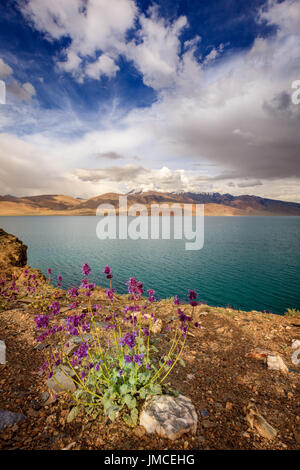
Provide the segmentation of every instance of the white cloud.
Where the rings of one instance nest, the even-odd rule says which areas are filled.
[[[267,38],[257,38],[249,50],[221,57],[216,61],[207,61],[205,68],[198,63],[194,54],[198,39],[185,45],[184,52],[180,55],[180,36],[184,28],[188,27],[186,17],[170,22],[158,17],[157,10],[150,10],[148,16],[140,14],[138,39],[125,44],[124,35],[136,17],[137,11],[132,1],[123,1],[125,19],[121,18],[114,2],[90,2],[85,13],[79,13],[78,6],[83,5],[78,1],[54,1],[48,4],[39,0],[30,0],[26,8],[37,28],[46,32],[53,39],[69,35],[71,44],[67,51],[71,60],[70,70],[82,80],[89,73],[100,78],[104,67],[95,51],[99,50],[112,61],[106,70],[108,74],[112,72],[119,54],[123,54],[135,64],[145,83],[157,90],[157,101],[150,107],[133,109],[125,118],[117,114],[110,121],[99,116],[99,129],[87,132],[81,137],[61,140],[55,135],[46,137],[37,133],[24,139],[35,149],[34,154],[45,155],[49,174],[63,175],[65,189],[76,195],[95,194],[109,190],[152,189],[210,191],[228,192],[228,184],[235,195],[252,187],[255,194],[285,199],[299,200],[299,188],[300,106],[293,105],[288,98],[291,92],[291,82],[300,76],[300,41],[298,23],[298,3],[288,0],[282,3],[270,2],[268,10],[260,11],[259,20],[278,25],[277,33]],[[118,154],[124,156],[124,165],[120,167],[89,168],[91,157],[97,154]],[[97,4],[103,13],[107,5],[107,22],[98,39],[93,24],[104,20],[90,16],[97,11]],[[60,116],[57,123],[69,129],[75,124],[71,114]],[[54,191],[59,183],[50,178],[46,185]],[[135,165],[132,155],[140,157],[140,165]],[[30,159],[30,151],[24,151],[24,158]],[[193,163],[200,164],[193,172]],[[9,178],[6,174],[4,181],[8,185]],[[34,184],[38,187],[39,181],[36,177]],[[88,66],[82,57],[88,57]],[[91,33],[87,23],[91,21]],[[56,10],[56,21],[53,16]]]
[[[181,44],[179,38],[184,28],[188,25],[186,17],[182,16],[172,23],[167,22],[164,18],[160,18],[156,7],[149,8],[149,16],[140,15],[139,22],[141,27],[138,33],[138,37],[130,42],[126,47],[125,53],[128,58],[132,60],[137,68],[141,73],[145,84],[155,89],[159,89],[171,86],[176,78],[180,63],[179,55]]]
[[[13,80],[13,81],[7,84],[6,87],[7,92],[11,94],[17,101],[30,101],[32,98],[36,93],[34,86],[31,83],[27,82],[23,84],[20,84],[17,80]]]
[[[109,55],[110,61],[113,61],[112,55],[118,55],[123,43],[127,30],[133,26],[137,11],[134,0],[91,0],[87,2],[83,0],[52,0],[48,2],[41,0],[29,0],[26,4],[20,3],[20,8],[24,15],[36,29],[42,32],[51,40],[67,37],[72,41],[65,51],[65,60],[58,61],[59,68],[72,73],[81,82],[85,74],[82,64],[82,59],[88,57],[94,59],[97,50]],[[106,75],[111,76],[112,64],[108,64],[107,57],[101,67]],[[94,69],[88,67],[88,71],[95,70],[100,64],[95,60]]]
[[[108,77],[114,77],[119,69],[119,67],[117,66],[112,58],[105,54],[102,54],[95,62],[88,64],[85,70],[86,75],[91,78],[98,79],[103,75],[107,76]]]

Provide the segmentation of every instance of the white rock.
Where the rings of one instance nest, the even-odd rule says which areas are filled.
[[[300,348],[300,340],[294,340],[292,344],[292,349],[295,349]]]
[[[288,373],[288,368],[281,357],[278,355],[268,355],[267,358],[267,363],[268,369],[273,370],[278,370],[284,373]]]
[[[158,395],[146,400],[146,401],[140,416],[140,425],[144,427],[147,433],[152,434],[154,433],[163,438],[167,438],[171,440],[175,440],[179,438],[184,434],[190,432],[194,434],[196,433],[197,425],[197,416],[195,408],[190,399],[182,395],[175,397],[168,395]]]
[[[0,340],[0,364],[6,364],[6,346],[4,341],[2,340]]]
[[[156,319],[156,320],[151,326],[151,332],[155,334],[160,333],[162,329],[163,323],[162,325],[162,320],[160,319]]]

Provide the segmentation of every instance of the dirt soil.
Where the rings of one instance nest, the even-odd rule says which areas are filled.
[[[40,368],[45,359],[45,352],[37,346],[33,311],[29,303],[17,302],[14,309],[0,312],[0,339],[5,340],[7,351],[7,363],[0,366],[0,409],[23,413],[26,417],[25,421],[6,428],[0,435],[0,449],[122,449],[127,450],[152,449],[300,449],[300,439],[299,366],[292,363],[292,341],[300,338],[300,318],[253,312],[246,312],[203,306],[197,307],[197,314],[202,326],[188,335],[184,356],[186,367],[180,366],[174,368],[168,379],[171,386],[192,400],[198,415],[198,426],[196,436],[186,435],[174,442],[146,434],[142,427],[130,428],[118,419],[114,424],[104,415],[94,420],[81,413],[69,425],[66,420],[70,407],[69,401],[59,399],[52,403],[41,400],[47,394],[46,377],[40,373]],[[155,335],[156,347],[163,352],[169,347],[169,336],[165,329],[171,325],[175,314],[174,306],[169,301],[162,301],[154,305],[155,315],[162,320],[163,326],[161,332]],[[255,428],[251,429],[246,419],[247,412],[246,408],[251,401],[259,412],[278,433],[272,441],[262,437]],[[279,354],[290,370],[287,374],[267,369],[266,362],[245,356],[254,348],[268,349]],[[99,302],[105,303],[103,291],[98,290]],[[126,296],[118,296],[119,305],[127,301]],[[109,337],[110,332],[103,330],[101,335]]]

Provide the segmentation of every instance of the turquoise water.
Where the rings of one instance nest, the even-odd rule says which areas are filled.
[[[81,279],[81,264],[88,261],[92,269],[91,277],[97,284],[106,285],[106,280],[101,271],[105,264],[112,266],[114,275],[113,284],[121,294],[126,292],[125,281],[131,276],[135,276],[144,283],[145,288],[154,288],[158,297],[185,296],[188,288],[198,290],[200,300],[216,306],[227,306],[248,310],[264,310],[282,314],[287,307],[300,308],[300,256],[299,247],[300,217],[205,217],[205,245],[200,251],[185,251],[184,242],[179,240],[99,240],[96,236],[96,226],[98,221],[97,217],[64,217],[60,216],[46,217],[0,217],[0,227],[17,236],[28,246],[28,263],[46,273],[48,267],[52,267],[54,276],[62,274],[64,287],[78,284]]]

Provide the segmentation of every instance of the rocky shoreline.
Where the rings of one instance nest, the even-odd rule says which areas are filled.
[[[81,410],[72,420],[68,419],[70,412],[70,402],[54,399],[40,370],[45,358],[45,347],[37,343],[34,319],[35,313],[32,299],[24,291],[24,296],[0,311],[0,339],[6,343],[6,353],[5,364],[0,364],[0,418],[4,424],[0,436],[0,449],[176,449],[300,449],[299,366],[293,362],[292,355],[300,338],[300,320],[298,316],[281,316],[252,311],[247,312],[201,305],[196,308],[197,319],[202,326],[188,335],[184,357],[186,367],[179,366],[170,376],[170,385],[182,395],[191,400],[197,415],[197,428],[192,432],[184,433],[175,440],[148,434],[143,426],[139,425],[132,429],[119,420],[112,422],[105,416],[98,416],[96,420]],[[50,288],[43,275],[27,266],[26,246],[14,236],[7,234],[0,229],[0,262],[1,276],[14,276],[21,286],[24,279],[24,270],[36,277],[40,287]],[[168,338],[165,330],[174,318],[174,307],[169,300],[163,300],[154,304],[155,315],[160,321],[153,341],[162,349],[167,348]],[[107,299],[102,288],[96,288],[94,295],[105,311]],[[68,305],[64,292],[60,290],[60,302],[67,315]],[[126,296],[115,296],[120,307],[128,300]],[[102,327],[102,333],[106,338],[111,334]],[[78,307],[82,312],[87,307],[83,304]]]

